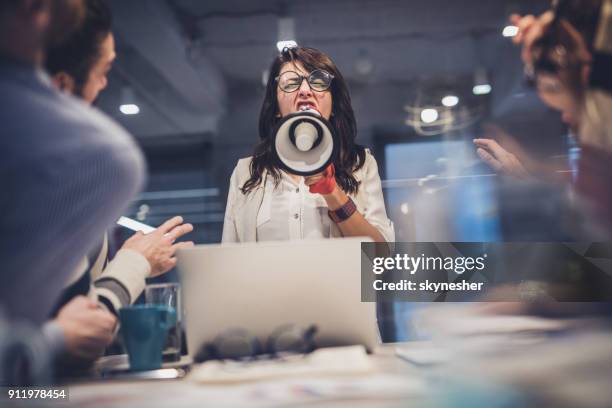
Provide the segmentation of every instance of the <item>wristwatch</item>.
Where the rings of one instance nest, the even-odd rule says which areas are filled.
[[[348,201],[341,207],[333,211],[328,210],[328,214],[331,219],[337,224],[347,220],[354,214],[357,210],[356,206],[353,200],[348,196]]]

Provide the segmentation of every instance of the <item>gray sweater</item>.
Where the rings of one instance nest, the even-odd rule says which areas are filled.
[[[24,319],[39,325],[45,320],[58,296],[83,257],[93,248],[106,229],[115,221],[143,185],[145,170],[143,156],[128,133],[113,121],[94,108],[54,90],[45,74],[33,67],[0,59],[0,190],[2,194],[0,201],[0,256],[2,260],[0,294],[0,306],[9,320]]]

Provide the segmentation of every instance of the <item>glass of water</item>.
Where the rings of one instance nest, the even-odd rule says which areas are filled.
[[[158,284],[150,284],[145,287],[145,300],[146,304],[154,304],[166,306],[173,308],[176,312],[176,324],[169,330],[167,339],[163,351],[163,362],[170,362],[179,361],[181,357],[182,331],[181,332],[182,318],[182,308],[180,292],[180,285],[177,283],[162,283]]]

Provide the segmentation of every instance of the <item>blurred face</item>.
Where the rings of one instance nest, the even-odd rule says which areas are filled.
[[[558,76],[547,74],[539,74],[537,81],[537,91],[539,96],[546,105],[560,112],[561,112],[563,122],[574,129],[578,126],[578,102],[574,96],[561,80]]]
[[[92,104],[97,98],[100,92],[105,89],[108,83],[107,77],[109,72],[116,57],[114,39],[112,33],[109,33],[102,43],[100,49],[100,57],[93,66],[90,72],[87,80],[82,90],[81,96],[87,103]]]
[[[332,112],[332,101],[331,88],[325,91],[320,92],[312,90],[307,80],[303,80],[299,88],[294,92],[286,92],[282,90],[277,85],[277,97],[280,114],[283,117],[304,109],[313,109],[319,112],[323,118],[329,120]],[[303,65],[298,61],[291,63],[285,63],[281,68],[279,75],[280,78],[286,72],[291,71],[295,72],[304,77],[308,77],[311,72],[305,69]]]

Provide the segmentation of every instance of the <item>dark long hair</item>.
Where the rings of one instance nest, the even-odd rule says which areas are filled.
[[[365,162],[365,147],[355,144],[357,128],[348,88],[343,76],[329,56],[313,48],[299,47],[285,50],[276,57],[271,65],[264,99],[260,113],[259,124],[259,133],[260,141],[255,147],[250,168],[250,177],[241,188],[243,194],[247,194],[262,182],[262,175],[265,169],[273,176],[276,186],[280,182],[281,176],[278,160],[274,153],[274,128],[280,120],[277,93],[277,84],[275,79],[279,74],[282,66],[287,63],[300,62],[306,70],[311,71],[318,69],[326,70],[334,76],[331,86],[332,106],[332,114],[330,121],[340,143],[339,152],[333,163],[335,167],[337,184],[346,192],[354,194],[358,191],[359,183],[352,174],[363,166]]]

